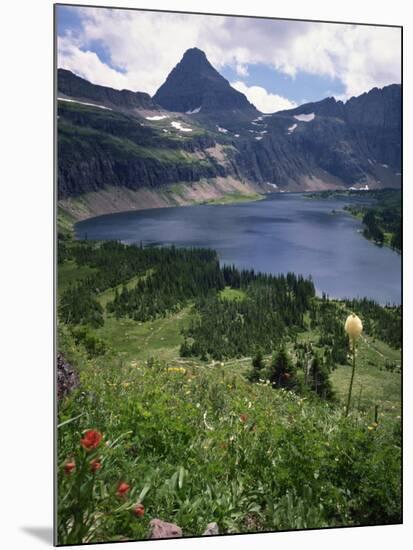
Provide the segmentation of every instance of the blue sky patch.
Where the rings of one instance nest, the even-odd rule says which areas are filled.
[[[298,72],[294,78],[281,72],[270,66],[262,64],[256,65],[246,65],[248,76],[240,76],[233,67],[227,65],[221,68],[220,72],[229,82],[241,81],[250,86],[259,86],[265,88],[268,92],[280,95],[298,104],[316,101],[332,96],[339,96],[345,92],[345,88],[340,80],[321,75],[315,75],[303,72]]]

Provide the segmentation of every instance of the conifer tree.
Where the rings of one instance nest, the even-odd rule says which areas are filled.
[[[273,355],[270,370],[270,381],[273,387],[278,388],[295,389],[297,386],[296,370],[289,358],[285,347],[281,347],[279,351]]]
[[[252,362],[252,368],[248,374],[248,378],[250,382],[258,382],[261,377],[261,374],[264,367],[263,355],[261,349],[257,348],[254,356]]]
[[[333,392],[332,387],[329,376],[329,371],[327,366],[321,359],[317,353],[316,353],[312,361],[311,366],[311,389],[318,395],[326,399],[331,399],[333,396]]]

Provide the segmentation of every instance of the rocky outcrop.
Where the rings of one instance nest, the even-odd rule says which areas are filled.
[[[164,185],[180,182],[196,182],[204,178],[212,178],[232,173],[231,165],[225,165],[208,156],[201,158],[197,153],[216,146],[215,140],[207,134],[199,134],[194,137],[185,138],[167,137],[149,126],[138,123],[136,119],[123,113],[101,111],[97,109],[61,102],[58,111],[59,116],[58,135],[58,198],[63,199],[102,189],[108,186],[119,186],[134,190],[142,188],[158,188]]]
[[[178,538],[183,536],[181,528],[175,524],[163,521],[157,518],[150,520],[150,539],[159,539],[174,538]]]
[[[301,124],[303,143],[306,152],[315,154],[315,162],[328,171],[334,170],[335,174],[346,182],[351,183],[374,171],[374,164],[385,165],[392,168],[396,172],[401,172],[401,85],[393,84],[380,89],[375,88],[357,97],[353,97],[345,103],[329,98],[322,101],[303,105],[297,108],[280,112],[274,115],[280,117],[290,116],[292,123],[297,115],[314,113],[315,117],[311,124]]]
[[[219,528],[217,523],[216,522],[212,522],[207,525],[207,529],[203,532],[202,536],[211,536],[218,535],[219,533]]]
[[[207,179],[225,175],[225,170],[218,166],[206,163],[184,163],[179,161],[167,163],[160,162],[155,159],[137,157],[119,160],[115,156],[108,155],[104,149],[96,145],[88,158],[78,164],[72,163],[70,159],[66,163],[63,159],[59,168],[59,199],[71,196],[75,196],[105,188],[106,186],[125,187],[131,190],[137,190],[141,188],[160,188],[165,185],[177,182],[185,182],[189,183],[198,182],[203,178]]]
[[[70,363],[67,362],[62,354],[60,352],[57,354],[56,367],[56,375],[57,395],[59,400],[60,400],[67,395],[74,389],[78,386],[79,382],[78,376],[75,370]]]

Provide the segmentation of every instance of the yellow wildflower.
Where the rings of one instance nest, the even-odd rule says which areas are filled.
[[[182,367],[168,367],[167,370],[168,372],[172,372],[184,374],[186,373],[186,369]]]

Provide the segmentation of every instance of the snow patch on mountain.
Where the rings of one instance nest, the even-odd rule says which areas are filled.
[[[192,130],[191,128],[187,128],[183,127],[181,123],[176,121],[172,121],[174,122],[171,122],[171,126],[180,131],[185,132],[192,132]]]
[[[310,113],[308,114],[303,114],[295,115],[294,118],[299,121],[305,122],[309,122],[315,119],[315,115],[314,113]]]
[[[61,101],[71,102],[89,106],[95,107],[108,110],[112,110],[111,108],[104,106],[91,103],[84,102],[76,100],[59,97],[57,99]]]
[[[190,115],[193,114],[199,113],[201,110],[201,106],[197,108],[194,108],[196,109],[186,111],[186,114]]]
[[[145,119],[151,121],[159,121],[165,119],[169,117],[168,115],[157,115],[153,116],[146,116]]]

